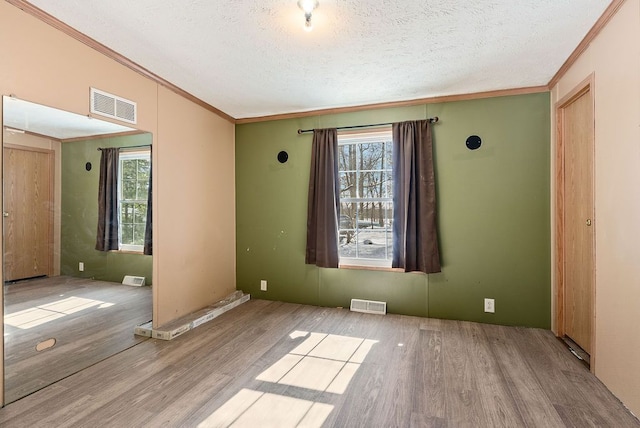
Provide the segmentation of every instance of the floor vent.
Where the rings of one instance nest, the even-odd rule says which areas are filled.
[[[350,309],[351,311],[367,313],[376,314],[386,314],[386,302],[375,301],[358,299],[352,299]]]
[[[134,276],[126,275],[123,280],[122,283],[123,285],[138,286],[144,286],[145,284],[145,277],[138,276]]]
[[[134,102],[99,90],[91,87],[90,95],[91,113],[97,114],[126,122],[133,124],[137,124],[137,104]]]

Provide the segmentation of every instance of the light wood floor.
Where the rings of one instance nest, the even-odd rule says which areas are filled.
[[[134,345],[145,339],[133,335],[133,330],[136,325],[149,321],[152,315],[152,300],[150,287],[131,287],[120,284],[86,279],[59,276],[19,282],[5,286],[5,402],[11,402],[85,368]],[[54,347],[40,352],[36,350],[36,344],[51,338],[57,339]]]
[[[218,426],[275,427],[299,426],[356,427],[640,427],[639,423],[603,385],[548,331],[392,315],[382,316],[352,313],[345,309],[322,308],[286,303],[252,300],[170,342],[150,339],[0,410],[0,424],[4,427],[209,427]]]

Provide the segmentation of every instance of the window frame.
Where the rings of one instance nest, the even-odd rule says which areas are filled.
[[[384,210],[385,214],[384,227],[383,231],[385,235],[385,259],[379,259],[363,257],[358,255],[358,244],[356,240],[356,257],[347,257],[340,255],[339,247],[339,268],[356,268],[382,270],[392,270],[393,246],[393,197],[392,193],[393,187],[393,169],[392,154],[384,168],[368,169],[361,169],[358,160],[356,160],[356,169],[340,169],[341,163],[338,159],[338,180],[341,180],[343,174],[355,172],[358,181],[362,173],[384,173],[391,181],[390,187],[386,191],[386,196],[372,197],[356,194],[356,197],[342,198],[342,186],[340,186],[340,209],[338,221],[338,229],[339,233],[338,246],[342,245],[341,239],[344,231],[351,232],[357,237],[361,230],[358,226],[357,214],[355,223],[349,228],[341,228],[342,203],[351,203],[357,206],[362,203],[381,204],[388,204]],[[370,143],[386,143],[391,145],[391,154],[393,141],[392,136],[392,126],[381,127],[354,131],[338,131],[338,146],[339,152],[344,145],[356,145]],[[360,151],[356,150],[356,159],[359,159]],[[389,216],[386,215],[389,210]]]
[[[150,149],[142,149],[128,150],[119,152],[118,167],[118,204],[117,208],[118,216],[118,251],[125,252],[144,253],[144,244],[139,245],[131,244],[123,244],[122,235],[123,230],[122,213],[122,202],[143,204],[148,207],[148,197],[143,200],[137,199],[123,199],[123,161],[132,160],[147,160],[150,164],[151,160],[151,153]]]

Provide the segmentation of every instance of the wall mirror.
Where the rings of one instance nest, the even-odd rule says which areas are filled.
[[[145,340],[133,334],[135,326],[149,322],[152,315],[152,256],[143,254],[147,211],[151,209],[147,199],[151,176],[151,153],[152,135],[132,128],[5,96],[3,100],[3,255],[5,404],[12,402]],[[113,199],[116,208],[111,214],[118,218],[118,248],[107,251],[96,251],[99,188],[102,148],[118,147],[117,190]],[[131,285],[122,284],[126,275]]]

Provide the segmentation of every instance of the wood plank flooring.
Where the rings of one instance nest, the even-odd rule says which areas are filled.
[[[384,316],[354,313],[344,309],[326,308],[259,300],[252,300],[170,342],[150,339],[1,409],[0,424],[4,427],[298,427],[589,427],[640,427],[640,423],[549,331],[392,315]]]
[[[133,335],[133,328],[137,325],[150,320],[152,315],[152,300],[150,287],[130,287],[121,284],[85,279],[61,276],[19,282],[5,286],[5,400],[11,402],[137,344],[146,339]],[[35,350],[37,344],[52,337],[56,342],[54,347],[39,352]]]

